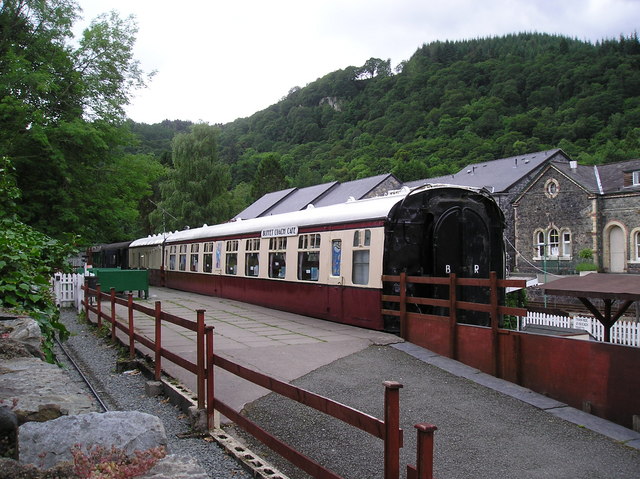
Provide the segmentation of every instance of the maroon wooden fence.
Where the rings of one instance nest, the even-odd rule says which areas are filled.
[[[110,324],[112,340],[119,340],[115,330],[120,329],[127,337],[130,357],[135,357],[136,351],[135,344],[140,343],[154,352],[154,374],[156,381],[161,379],[163,358],[196,375],[198,408],[206,409],[209,427],[213,427],[214,411],[218,411],[233,421],[267,446],[304,471],[316,478],[337,479],[341,477],[293,448],[236,411],[215,396],[214,365],[226,370],[235,375],[283,396],[331,416],[384,441],[384,479],[400,479],[400,449],[403,445],[403,432],[400,427],[399,412],[399,391],[403,386],[399,383],[391,381],[384,382],[384,420],[379,419],[360,411],[307,390],[296,387],[233,362],[214,353],[214,327],[204,325],[204,310],[196,310],[196,321],[190,321],[162,311],[160,302],[156,300],[154,309],[134,303],[132,293],[126,300],[116,296],[114,288],[108,293],[101,292],[99,284],[95,290],[83,285],[85,293],[83,304],[88,320],[90,312],[96,315],[98,327],[102,327],[104,319]],[[197,360],[196,364],[162,347],[162,321],[174,324],[196,333]],[[433,472],[433,433],[436,428],[430,425],[417,424],[418,444],[416,455],[417,466],[406,466],[410,479],[431,479]],[[134,310],[155,319],[154,339],[149,338],[135,331]],[[126,306],[128,314],[126,322],[119,320],[116,314],[116,305]],[[103,311],[103,304],[106,300],[110,307],[108,312]],[[96,298],[95,306],[90,300],[91,296]]]
[[[384,276],[383,281],[400,283],[399,295],[383,295],[383,301],[398,304],[398,310],[384,309],[382,313],[398,316],[401,322],[403,338],[413,343],[498,377],[502,378],[629,428],[633,428],[633,417],[640,415],[640,375],[636,374],[640,367],[640,350],[634,347],[499,329],[500,315],[526,316],[526,309],[499,306],[500,289],[510,286],[524,287],[524,280],[498,280],[494,272],[489,279],[474,279],[458,278],[454,275],[439,278],[398,276]],[[448,286],[449,298],[443,299],[413,297],[406,295],[407,286],[412,283]],[[489,304],[478,304],[456,300],[456,290],[458,286],[489,288]],[[491,319],[491,327],[458,324],[455,310],[468,310],[488,312]],[[449,309],[449,316],[408,312],[411,304],[428,305]]]

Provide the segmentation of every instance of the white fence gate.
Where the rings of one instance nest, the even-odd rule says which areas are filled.
[[[56,304],[59,307],[75,307],[79,313],[81,310],[82,292],[81,287],[84,283],[85,278],[85,274],[68,274],[56,273],[52,279],[53,292]]]
[[[527,324],[541,325],[585,330],[598,340],[602,341],[604,337],[604,328],[598,320],[592,317],[578,316],[573,317],[565,316],[554,316],[543,313],[529,312],[527,316],[520,319],[520,329],[524,328]],[[618,344],[637,347],[640,347],[640,324],[634,320],[620,319],[615,323],[611,329],[611,342]]]

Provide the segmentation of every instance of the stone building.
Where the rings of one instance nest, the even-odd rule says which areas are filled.
[[[594,265],[599,271],[615,273],[640,273],[640,160],[596,166],[582,166],[573,161],[568,163],[552,161],[546,164],[513,201],[515,249],[521,254],[516,257],[515,267],[517,271],[528,272],[545,271],[560,274],[574,274],[578,264],[585,261],[580,252],[592,252]]]

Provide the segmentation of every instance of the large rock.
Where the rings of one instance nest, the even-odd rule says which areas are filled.
[[[0,399],[2,403],[11,407],[16,414],[21,424],[28,421],[43,421],[53,419],[61,416],[87,413],[95,411],[96,407],[92,399],[83,389],[78,386],[64,370],[56,366],[32,357],[30,358],[19,358],[0,361]]]
[[[35,465],[42,468],[49,468],[59,462],[72,460],[71,450],[74,445],[79,444],[86,450],[98,444],[107,448],[114,446],[128,454],[132,454],[137,450],[143,451],[155,447],[168,444],[164,427],[158,417],[148,414],[135,411],[117,411],[104,413],[92,413],[60,418],[42,423],[29,422],[19,427],[19,456],[21,462]]]
[[[42,337],[39,325],[35,320],[27,317],[18,317],[14,318],[0,317],[0,333],[5,337],[28,344],[36,348],[39,348],[42,340]]]

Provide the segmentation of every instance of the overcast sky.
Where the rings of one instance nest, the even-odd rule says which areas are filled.
[[[180,0],[78,0],[83,12],[85,26],[100,13],[115,10],[123,17],[133,14],[139,27],[135,55],[146,71],[158,71],[148,88],[138,93],[127,110],[129,117],[137,122],[156,123],[166,119],[226,123],[240,117],[246,117],[279,101],[294,86],[302,87],[331,72],[351,66],[361,66],[371,57],[390,59],[392,68],[410,57],[424,43],[502,35],[510,33],[529,32],[560,34],[593,42],[635,33],[640,22],[640,0]]]

